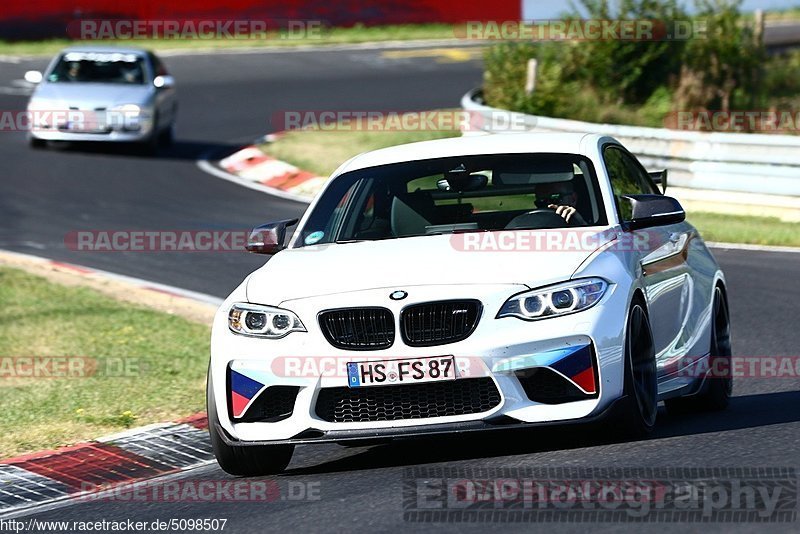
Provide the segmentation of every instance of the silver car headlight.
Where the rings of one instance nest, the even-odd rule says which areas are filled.
[[[107,124],[112,128],[126,130],[138,130],[142,127],[141,123],[149,120],[152,115],[150,109],[136,104],[125,104],[112,107],[107,110],[106,115]]]
[[[53,110],[53,102],[46,100],[33,97],[28,103],[27,108],[30,111]]]
[[[513,296],[506,301],[498,313],[496,318],[515,317],[526,320],[536,320],[569,314],[584,310],[594,306],[603,296],[610,285],[605,280],[598,278],[586,278],[572,281],[551,286],[527,291]]]
[[[31,129],[35,130],[53,128],[59,120],[63,121],[68,112],[66,106],[61,105],[63,103],[46,100],[36,98],[32,98],[29,102],[27,108],[28,118],[30,122]]]
[[[232,332],[243,335],[275,339],[281,338],[292,332],[307,332],[304,326],[295,313],[288,310],[267,306],[245,303],[236,303],[230,309],[228,319],[229,328]]]

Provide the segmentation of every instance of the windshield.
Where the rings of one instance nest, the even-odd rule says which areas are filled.
[[[407,162],[363,169],[340,175],[323,194],[300,233],[294,247],[324,243],[375,240],[450,233],[515,229],[534,229],[605,225],[606,221],[593,165],[586,157],[569,154],[514,154],[500,155],[466,156]],[[556,212],[559,206],[575,207],[569,222]]]
[[[145,71],[143,58],[135,54],[83,52],[68,52],[61,57],[47,78],[51,83],[90,82],[97,83],[128,84],[140,85],[145,83]]]

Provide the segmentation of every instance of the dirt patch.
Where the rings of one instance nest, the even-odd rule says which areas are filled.
[[[170,294],[154,288],[141,287],[119,280],[108,278],[101,274],[91,270],[43,259],[33,258],[0,251],[0,265],[19,269],[43,277],[52,282],[68,286],[77,286],[90,288],[117,300],[149,307],[161,312],[180,316],[190,321],[208,325],[212,323],[217,307],[211,304],[200,302],[184,297]]]

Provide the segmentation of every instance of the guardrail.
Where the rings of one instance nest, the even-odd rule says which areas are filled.
[[[502,124],[524,125],[525,130],[543,132],[572,132],[595,133],[613,136],[621,142],[650,169],[669,168],[669,183],[675,186],[698,189],[777,195],[800,196],[800,136],[760,134],[711,133],[592,123],[516,113],[484,105],[480,99],[481,89],[474,89],[462,98],[461,105],[464,110],[480,116],[482,120],[474,120],[472,124],[479,124],[484,131],[497,133],[509,131],[494,125]],[[507,113],[508,120],[497,119]]]
[[[794,19],[787,21],[772,21],[767,23],[764,30],[764,44],[768,51],[772,53],[778,53],[795,48],[800,44],[800,23]]]

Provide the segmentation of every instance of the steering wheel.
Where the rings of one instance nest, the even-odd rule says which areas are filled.
[[[512,219],[505,227],[505,229],[519,229],[523,228],[528,229],[563,228],[568,225],[567,221],[553,210],[549,209],[537,209],[532,211],[522,214]]]

